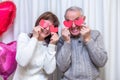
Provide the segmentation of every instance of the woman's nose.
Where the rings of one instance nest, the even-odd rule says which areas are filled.
[[[48,23],[44,23],[43,28],[47,28],[49,25]]]
[[[49,30],[49,26],[45,26],[47,27],[44,27],[44,29]]]
[[[45,30],[49,30],[49,26],[45,28],[47,29]]]

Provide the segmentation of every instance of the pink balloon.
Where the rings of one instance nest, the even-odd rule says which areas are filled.
[[[16,41],[12,41],[14,42],[11,42],[7,44],[6,44],[2,42],[0,42],[0,75],[4,78],[2,79],[7,80],[8,77],[15,71],[17,64],[17,63],[15,59],[16,53],[16,43],[17,45]]]
[[[13,24],[16,14],[16,5],[11,1],[2,1],[4,2],[0,2],[0,35],[1,35],[6,31],[7,31],[8,28],[11,27],[12,23]]]

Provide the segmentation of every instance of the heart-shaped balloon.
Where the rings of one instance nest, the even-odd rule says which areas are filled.
[[[13,24],[15,18],[16,12],[16,8],[15,4],[11,1],[2,1],[4,2],[0,2],[0,35],[2,35],[8,28],[9,27]]]
[[[12,41],[14,42],[11,42],[7,44],[6,44],[2,42],[0,42],[0,75],[4,78],[2,79],[7,80],[8,77],[15,71],[17,64],[16,59],[15,61],[16,51],[16,41]]]

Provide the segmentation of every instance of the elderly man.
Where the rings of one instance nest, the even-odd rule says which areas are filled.
[[[84,24],[85,17],[81,8],[77,7],[71,7],[67,9],[65,13],[65,20],[64,22],[65,28],[62,29],[62,35],[58,42],[57,47],[57,65],[60,70],[63,74],[63,75],[61,78],[61,80],[101,80],[99,76],[99,68],[104,66],[107,60],[107,54],[104,47],[103,39],[99,31],[95,30],[91,30],[89,27]]]

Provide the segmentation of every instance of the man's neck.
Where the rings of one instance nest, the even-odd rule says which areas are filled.
[[[77,39],[80,38],[80,35],[75,36],[71,35],[71,38]]]

